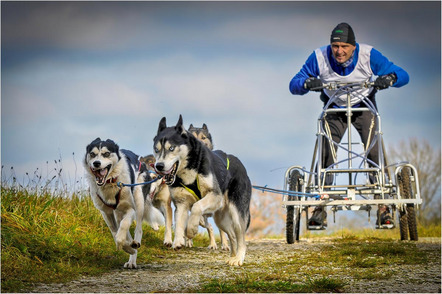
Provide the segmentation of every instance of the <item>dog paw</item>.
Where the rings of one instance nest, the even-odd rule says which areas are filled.
[[[134,240],[133,242],[132,240],[131,247],[131,248],[135,249],[139,249],[141,246],[142,245],[138,242]]]
[[[188,248],[192,248],[193,246],[193,240],[191,239],[187,239],[186,242],[186,247]]]
[[[164,246],[169,248],[172,247],[172,242],[170,241],[164,241],[163,244]]]
[[[175,250],[179,250],[183,248],[185,246],[183,245],[179,244],[181,245],[174,245],[171,247]]]
[[[124,268],[129,269],[137,269],[137,267],[136,263],[128,262],[127,261],[124,265]]]
[[[230,249],[229,245],[222,244],[221,246],[221,250],[224,251],[230,251]]]
[[[231,257],[233,258],[228,259],[227,264],[229,264],[231,266],[241,266],[243,264],[243,260],[241,258],[235,257]]]
[[[178,250],[184,247],[185,247],[185,243],[183,239],[182,241],[175,241],[172,246],[173,249]]]
[[[212,244],[208,246],[208,249],[211,250],[217,250],[218,248],[219,247],[215,244]]]
[[[197,235],[198,231],[198,226],[194,227],[196,226],[190,227],[188,226],[186,229],[186,236],[188,239],[192,239]]]

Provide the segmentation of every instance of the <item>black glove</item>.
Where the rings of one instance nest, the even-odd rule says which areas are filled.
[[[379,90],[385,89],[391,86],[396,82],[397,78],[395,74],[391,74],[380,76],[376,79],[374,83],[374,87]]]
[[[309,77],[304,83],[304,88],[308,90],[310,90],[315,89],[314,91],[321,91],[323,86],[323,84],[321,80],[313,77]]]

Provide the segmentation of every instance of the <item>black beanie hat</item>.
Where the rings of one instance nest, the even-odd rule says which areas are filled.
[[[333,29],[330,40],[330,43],[337,42],[342,42],[347,43],[352,45],[356,45],[355,36],[353,31],[350,25],[346,23],[340,23]]]

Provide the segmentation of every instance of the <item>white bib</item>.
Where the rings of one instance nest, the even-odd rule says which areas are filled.
[[[364,44],[359,44],[359,52],[357,64],[352,72],[346,76],[342,76],[333,71],[327,55],[327,46],[322,47],[315,50],[317,60],[320,74],[319,77],[323,83],[339,82],[344,83],[358,83],[367,82],[372,78],[373,74],[370,65],[370,54],[372,46]],[[373,90],[370,88],[362,88],[354,92],[350,102],[353,106],[362,100],[362,96],[366,96]],[[333,101],[339,106],[346,106],[347,102],[347,94],[344,93],[338,97],[339,98]],[[337,90],[332,90],[324,89],[325,94],[330,98]]]

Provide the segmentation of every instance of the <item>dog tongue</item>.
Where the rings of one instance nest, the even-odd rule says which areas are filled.
[[[100,175],[104,177],[104,175],[105,177],[107,173],[107,169],[101,169],[100,171]]]

